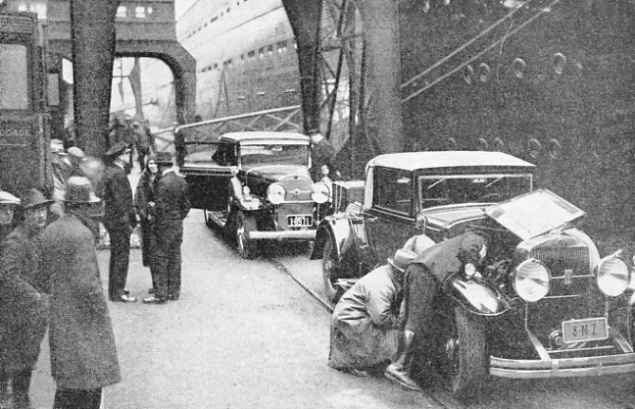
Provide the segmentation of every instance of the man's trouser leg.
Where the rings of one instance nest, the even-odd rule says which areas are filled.
[[[109,269],[109,298],[114,299],[123,295],[127,277],[129,264],[131,228],[125,228],[121,229],[109,229],[110,245],[111,251]]]
[[[17,409],[31,409],[30,396],[29,396],[32,373],[32,369],[28,368],[13,376],[12,377],[12,385],[14,408]]]
[[[80,389],[60,389],[56,390],[53,407],[53,409],[100,409],[102,389],[97,389],[84,390]]]
[[[181,253],[181,246],[183,238],[183,225],[181,221],[175,222],[170,230],[172,234],[170,242],[170,248],[168,270],[168,293],[173,299],[177,299],[180,297],[181,283],[181,268],[182,264]]]
[[[168,295],[168,291],[169,263],[171,250],[171,233],[169,225],[161,224],[162,225],[156,224],[154,230],[153,248],[154,264],[154,278],[156,286],[154,296],[159,299],[166,300]]]

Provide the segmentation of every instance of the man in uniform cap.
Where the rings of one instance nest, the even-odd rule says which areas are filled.
[[[166,152],[157,152],[155,160],[160,175],[155,190],[155,221],[153,233],[153,250],[156,288],[152,296],[142,301],[148,304],[161,304],[168,300],[179,300],[181,288],[181,247],[183,236],[183,220],[189,212],[190,204],[188,186],[183,177],[176,174],[172,166],[172,156]]]
[[[12,408],[31,408],[29,393],[32,374],[40,352],[40,346],[46,332],[48,320],[48,304],[45,281],[40,273],[38,235],[46,226],[48,206],[53,202],[45,198],[41,192],[35,189],[27,189],[21,193],[21,201],[24,211],[24,220],[8,235],[3,244],[3,254],[0,271],[0,404],[5,404]],[[11,384],[12,397],[8,392]]]
[[[100,407],[102,388],[119,382],[121,378],[114,335],[107,302],[103,293],[95,245],[98,234],[97,224],[91,219],[92,209],[101,201],[95,196],[89,178],[74,176],[68,179],[66,193],[63,200],[65,211],[62,218],[48,226],[41,236],[41,269],[50,294],[50,328],[49,335],[51,372],[57,387],[53,407],[57,409],[96,409]]]
[[[334,309],[331,321],[330,349],[328,365],[337,370],[359,376],[368,376],[368,370],[374,369],[392,359],[397,351],[400,319],[399,318],[402,300],[402,287],[405,267],[417,256],[413,251],[398,249],[393,258],[388,258],[388,264],[381,266],[370,272],[355,283],[350,289],[346,291]]]
[[[109,291],[109,297],[111,301],[126,302],[136,302],[136,298],[129,296],[125,286],[129,267],[130,245],[130,239],[133,229],[136,225],[136,216],[134,208],[132,189],[126,173],[126,167],[129,163],[129,147],[123,142],[118,142],[109,149],[106,153],[109,163],[104,173],[102,185],[104,191],[105,213],[103,219],[103,223],[107,230],[110,238]]]

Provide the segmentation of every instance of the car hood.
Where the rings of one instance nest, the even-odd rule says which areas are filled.
[[[516,197],[508,201],[488,207],[485,211],[487,215],[523,240],[527,240],[548,232],[573,223],[583,218],[586,213],[554,193],[546,189],[541,189]]]
[[[310,178],[309,172],[306,166],[286,165],[263,165],[244,169],[244,173],[247,180],[258,179],[265,180],[272,183],[280,181],[287,178]]]

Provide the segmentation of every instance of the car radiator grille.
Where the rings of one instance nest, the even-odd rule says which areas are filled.
[[[555,247],[545,247],[534,249],[531,253],[531,257],[535,258],[543,262],[550,270],[552,277],[550,291],[546,298],[581,295],[586,294],[593,283],[592,273],[589,269],[589,249],[585,246],[570,246],[562,247],[559,246]]]

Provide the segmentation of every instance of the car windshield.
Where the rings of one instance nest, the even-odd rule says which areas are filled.
[[[422,208],[448,204],[479,203],[495,203],[505,201],[514,197],[532,191],[532,174],[524,174],[504,175],[498,174],[473,174],[475,175],[427,176],[419,176],[420,200]]]
[[[270,144],[265,145],[242,145],[240,148],[241,163],[244,168],[266,165],[293,165],[308,166],[309,154],[309,150],[308,145],[292,145],[282,144],[278,145]]]

